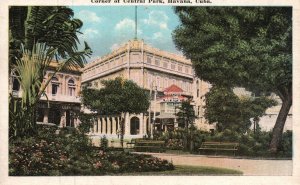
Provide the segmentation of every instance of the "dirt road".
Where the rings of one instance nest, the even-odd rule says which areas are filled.
[[[224,168],[234,169],[242,171],[244,175],[267,176],[288,176],[292,175],[292,160],[265,160],[247,159],[231,158],[215,156],[190,155],[164,154],[166,153],[147,153],[154,156],[171,161],[176,165],[183,165],[204,166],[208,166]]]

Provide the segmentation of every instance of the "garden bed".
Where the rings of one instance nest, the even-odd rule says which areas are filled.
[[[46,130],[42,130],[36,137],[22,138],[11,140],[9,144],[9,176],[54,176],[83,175],[103,175],[142,172],[174,170],[174,166],[166,160],[163,160],[149,155],[137,154],[121,151],[106,151],[92,146],[90,141],[84,134],[75,132],[71,133],[67,130],[63,130],[59,134],[55,134],[55,129],[47,128]]]

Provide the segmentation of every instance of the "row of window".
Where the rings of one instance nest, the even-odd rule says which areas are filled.
[[[155,86],[159,88],[166,88],[174,84],[181,88],[185,91],[190,92],[192,87],[192,84],[189,82],[181,80],[171,78],[167,77],[163,77],[157,76],[150,74],[148,74],[148,80],[147,84],[149,88]]]
[[[167,59],[163,60],[151,56],[147,56],[146,62],[149,64],[153,64],[152,63],[157,66],[161,66],[164,68],[174,70],[188,74],[192,74],[192,71],[190,66],[182,64],[177,64],[177,62],[168,60]],[[124,55],[117,58],[111,60],[107,62],[99,64],[91,69],[87,70],[83,75],[83,77],[90,77],[94,75],[110,69],[122,64],[125,60],[125,55]],[[152,61],[154,58],[154,62]],[[176,68],[177,65],[177,70]]]
[[[59,91],[61,86],[57,78],[55,77],[53,77],[51,81],[51,92],[52,96],[53,96],[57,95]],[[69,79],[68,84],[68,90],[67,94],[70,96],[75,96],[75,93],[76,85],[73,79]],[[20,86],[19,81],[18,81],[16,76],[13,76],[12,79],[12,90],[15,91],[20,91]]]
[[[148,64],[152,64],[153,63],[152,61],[154,60],[154,65],[158,66],[163,66],[161,67],[166,68],[168,69],[170,65],[170,69],[172,70],[176,70],[176,65],[177,67],[177,71],[182,72],[189,74],[192,74],[192,71],[190,67],[186,65],[180,64],[176,64],[176,62],[175,61],[171,61],[170,63],[170,61],[166,59],[167,60],[162,60],[162,61],[158,58],[153,57],[149,56],[147,56],[147,62]],[[161,64],[162,62],[162,65]]]
[[[125,55],[119,57],[104,63],[99,64],[91,69],[88,70],[83,73],[83,77],[90,77],[94,75],[110,69],[122,64],[123,62],[124,64],[125,59]]]
[[[53,77],[51,81],[52,96],[53,96],[57,95],[61,87],[61,86],[57,78],[55,77]],[[67,95],[71,96],[75,96],[75,92],[76,86],[75,81],[73,79],[69,79],[67,84],[68,88]]]

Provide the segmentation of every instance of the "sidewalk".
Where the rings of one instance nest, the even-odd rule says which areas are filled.
[[[223,168],[234,169],[242,171],[244,175],[263,176],[288,176],[292,175],[292,160],[268,160],[248,159],[226,158],[227,157],[217,156],[191,155],[192,154],[182,155],[173,154],[159,153],[143,153],[145,154],[149,154],[159,158],[165,159],[173,162],[173,164],[178,165],[204,166],[207,166]]]

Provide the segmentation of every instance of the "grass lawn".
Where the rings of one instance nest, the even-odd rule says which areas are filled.
[[[159,176],[166,175],[164,176],[180,175],[185,176],[212,175],[243,175],[243,172],[236,170],[229,169],[223,168],[208,167],[200,166],[191,166],[179,165],[175,165],[175,170],[168,171],[154,172],[139,172],[133,173],[115,174],[118,175],[125,175],[142,176],[146,176],[150,175]]]

